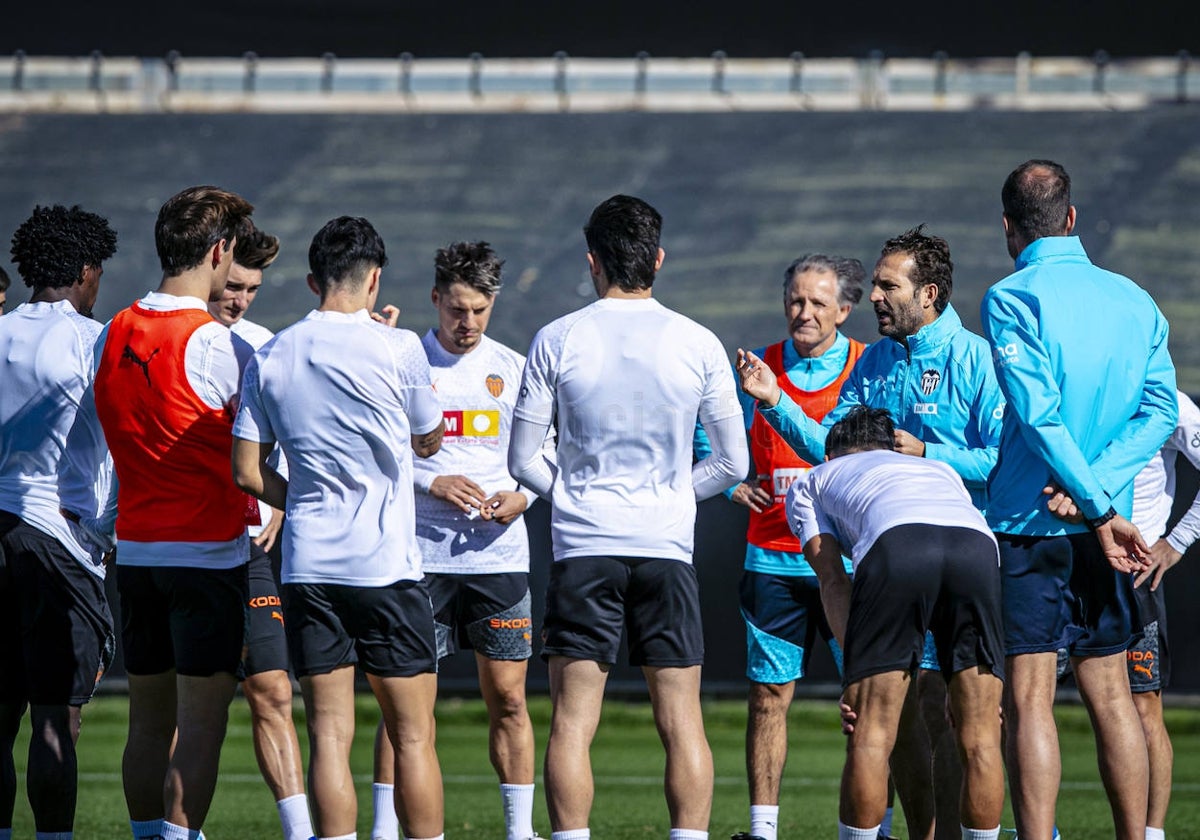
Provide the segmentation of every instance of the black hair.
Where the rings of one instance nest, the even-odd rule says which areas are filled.
[[[625,291],[633,291],[650,288],[654,280],[663,218],[653,207],[639,198],[623,195],[616,195],[603,202],[594,209],[584,230],[589,250],[602,269],[607,281]]]
[[[173,277],[201,265],[211,248],[223,239],[230,246],[241,232],[249,229],[246,224],[254,206],[237,194],[212,186],[195,186],[184,190],[167,200],[160,209],[155,226],[155,244],[164,276]]]
[[[320,289],[323,299],[331,286],[345,284],[351,287],[357,287],[371,270],[384,267],[388,262],[383,240],[368,220],[362,217],[341,216],[326,223],[313,238],[309,251],[309,264],[314,280]]]
[[[490,297],[496,294],[502,286],[501,271],[504,261],[499,258],[486,241],[473,242],[455,242],[438,250],[435,259],[435,285],[440,293],[445,293],[452,283],[460,282]]]
[[[280,239],[257,228],[248,219],[243,229],[238,233],[234,249],[234,261],[244,268],[254,270],[263,270],[273,263],[280,251]]]
[[[30,216],[14,233],[11,243],[12,259],[25,284],[35,290],[68,287],[79,281],[85,265],[98,268],[116,252],[118,236],[104,217],[83,210],[78,206],[55,205],[50,207],[36,206]]]
[[[825,450],[828,457],[833,458],[853,452],[875,450],[894,450],[894,427],[890,414],[886,409],[875,408],[859,405],[853,408],[830,428],[825,441]]]
[[[936,285],[938,293],[933,305],[937,313],[942,313],[948,304],[953,290],[953,266],[948,243],[943,238],[922,233],[926,225],[922,224],[886,241],[882,249],[881,257],[903,252],[913,259],[914,267],[910,277],[915,289],[930,283]]]
[[[1003,210],[1019,239],[1029,243],[1047,236],[1055,236],[1064,234],[1071,205],[1070,177],[1061,165],[1053,161],[1034,159],[1021,164],[1006,179],[1002,189]]]

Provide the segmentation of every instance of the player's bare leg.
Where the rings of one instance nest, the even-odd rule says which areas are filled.
[[[1163,828],[1171,794],[1173,767],[1173,747],[1164,722],[1161,691],[1133,693],[1133,698],[1146,740],[1149,762],[1149,793],[1147,815],[1148,827]]]
[[[228,710],[236,689],[236,679],[232,673],[218,673],[208,677],[176,676],[178,703],[176,741],[166,772],[164,791],[166,821],[177,826],[193,829],[201,828],[210,808],[216,784],[221,747],[227,726]]]
[[[431,838],[442,834],[444,826],[443,790],[440,766],[435,746],[436,730],[434,712],[437,690],[437,676],[434,672],[407,677],[379,677],[368,674],[368,679],[379,703],[395,756],[394,783],[395,806],[403,836],[410,838]]]
[[[935,808],[933,793],[932,754],[928,731],[922,718],[918,696],[918,679],[909,679],[896,734],[895,745],[889,760],[892,782],[904,814],[909,836],[918,840],[934,840]]]
[[[548,809],[553,832],[587,828],[594,795],[594,787],[590,758],[590,747],[599,723],[605,685],[611,666],[587,660],[575,659],[563,656],[551,656],[549,660],[549,676],[552,706],[551,728],[547,744],[544,773]]]
[[[314,829],[319,837],[337,837],[355,832],[357,813],[357,801],[349,761],[355,726],[354,703],[354,666],[346,665],[325,674],[314,674],[300,679],[305,706],[310,747],[308,778],[309,799],[312,811]]]
[[[130,818],[136,821],[161,820],[164,816],[163,788],[175,736],[177,704],[175,671],[151,675],[128,675],[129,697],[128,732],[122,762],[123,789]]]
[[[842,777],[839,811],[839,819],[844,825],[857,828],[869,828],[881,824],[887,807],[888,760],[894,748],[902,710],[911,681],[908,672],[891,671],[864,678],[847,687],[843,700],[856,712],[855,729],[848,735],[846,761]]]
[[[649,691],[657,729],[666,752],[665,789],[672,828],[707,831],[711,813],[713,781],[713,763],[711,751],[706,738],[700,701],[701,665],[685,667],[643,667]]]
[[[1001,748],[1001,735],[999,711],[1003,690],[1002,681],[987,670],[973,668],[954,673],[949,685],[950,703],[962,772],[962,783],[957,811],[962,825],[972,829],[992,830],[1000,825],[1004,799],[1004,765]],[[961,836],[959,827],[955,826],[956,833]]]
[[[795,682],[779,684],[751,683],[749,693],[746,745],[746,764],[751,805],[778,805],[781,781],[787,758],[787,715],[794,693]]]

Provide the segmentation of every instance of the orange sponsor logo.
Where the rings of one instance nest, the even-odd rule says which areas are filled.
[[[1132,670],[1136,673],[1142,673],[1148,678],[1153,679],[1153,669],[1155,661],[1154,653],[1150,651],[1129,650],[1127,653],[1127,661],[1131,664]]]
[[[525,630],[531,628],[532,623],[530,618],[506,619],[492,618],[489,622],[491,629],[502,629]]]
[[[271,614],[271,618],[280,621],[281,625],[284,624],[284,619],[280,612],[272,610]]]
[[[248,603],[251,608],[274,607],[281,607],[281,599],[277,596],[272,595],[270,596],[257,596],[249,599]]]

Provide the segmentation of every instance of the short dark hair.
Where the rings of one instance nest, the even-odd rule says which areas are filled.
[[[1021,164],[1006,178],[1002,190],[1003,211],[1019,238],[1028,243],[1047,236],[1058,236],[1064,233],[1071,205],[1070,176],[1060,164],[1049,160],[1033,159]]]
[[[85,266],[99,267],[116,252],[117,235],[105,218],[75,206],[54,205],[50,207],[36,206],[30,216],[14,233],[11,243],[12,258],[25,284],[34,290],[67,287],[79,281]]]
[[[166,201],[159,212],[155,227],[155,244],[164,275],[168,277],[176,276],[201,264],[209,250],[224,238],[229,245],[244,228],[245,222],[253,211],[253,205],[237,194],[212,186],[205,185],[187,188]]]
[[[886,241],[881,251],[881,258],[896,253],[905,253],[913,259],[914,267],[911,277],[914,287],[935,284],[938,292],[934,305],[937,314],[943,312],[948,304],[952,294],[953,284],[953,265],[947,241],[939,237],[922,233],[926,225],[922,224]]]
[[[626,291],[649,289],[653,284],[661,234],[662,218],[658,211],[641,199],[624,195],[616,195],[603,202],[594,209],[584,230],[589,250],[602,269],[608,282]]]
[[[504,260],[500,259],[486,241],[470,242],[459,241],[438,250],[435,257],[435,285],[440,292],[446,292],[454,282],[462,283],[490,297],[496,294],[502,287],[501,272]]]
[[[856,451],[881,450],[894,450],[894,425],[889,412],[885,409],[875,408],[860,405],[853,408],[830,428],[825,441],[825,450],[828,457],[833,458]]]
[[[234,262],[245,268],[255,270],[263,270],[272,264],[277,257],[280,249],[280,240],[275,236],[266,233],[247,220],[245,226],[238,234],[234,249]]]
[[[326,223],[313,238],[309,251],[309,262],[310,270],[323,298],[332,286],[344,284],[351,288],[357,288],[372,269],[384,267],[388,262],[383,240],[369,221],[362,217],[341,216]]]
[[[860,302],[863,292],[863,285],[866,274],[863,264],[858,259],[832,256],[816,253],[810,253],[797,258],[785,269],[783,287],[786,295],[791,282],[797,274],[809,271],[826,271],[835,274],[838,287],[838,300],[841,305],[855,306]]]
[[[6,292],[10,285],[10,279],[6,271],[0,266],[0,293]]]

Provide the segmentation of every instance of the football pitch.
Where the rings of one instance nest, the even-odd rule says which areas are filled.
[[[602,840],[666,837],[668,822],[662,791],[663,757],[647,702],[608,701],[591,757],[597,786],[591,833]],[[785,840],[836,837],[837,789],[844,749],[835,702],[806,700],[793,703],[789,723],[790,757],[783,784],[779,836]],[[479,700],[444,699],[438,706],[438,750],[444,775],[447,839],[455,840],[504,837],[496,780],[487,759],[486,711]],[[80,743],[80,790],[75,837],[104,840],[130,837],[118,769],[126,731],[126,698],[112,695],[99,697],[86,707]],[[238,696],[230,710],[230,724],[222,755],[220,780],[204,833],[212,840],[254,840],[281,836],[275,805],[255,766],[246,703]],[[1112,837],[1111,821],[1095,764],[1094,743],[1084,707],[1060,705],[1056,710],[1063,754],[1063,781],[1057,820],[1065,840]],[[710,836],[718,840],[747,828],[747,789],[744,772],[745,703],[734,700],[713,700],[705,702],[705,721],[714,756],[716,781]],[[1200,708],[1167,708],[1167,723],[1175,745],[1175,785],[1165,833],[1173,840],[1200,840]],[[377,715],[372,698],[360,694],[358,724],[352,760],[359,796],[359,838],[369,838],[371,815],[371,746]],[[13,837],[32,838],[34,829],[24,792],[25,721],[16,757],[19,785]],[[535,696],[529,703],[538,744],[539,773],[549,719],[549,701]],[[550,832],[539,777],[534,825],[545,838]],[[306,754],[302,708],[297,697],[296,720]],[[898,809],[894,834],[907,837]],[[1012,827],[1011,810],[1006,806],[1003,826]]]

